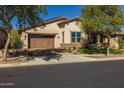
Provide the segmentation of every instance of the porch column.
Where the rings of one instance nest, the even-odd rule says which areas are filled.
[[[100,42],[100,34],[97,34],[96,40],[97,38],[96,43],[96,47],[99,48],[100,48],[101,43]]]

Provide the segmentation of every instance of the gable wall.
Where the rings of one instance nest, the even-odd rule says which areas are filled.
[[[58,23],[60,22],[61,21],[53,23],[47,25],[44,27],[39,27],[35,29],[37,30],[32,29],[28,30],[27,31],[22,33],[21,41],[22,39],[24,43],[24,48],[27,49],[28,49],[28,34],[32,33],[37,34],[57,34],[55,36],[54,43],[55,41],[54,46],[55,48],[59,48],[60,47],[60,43],[62,43],[62,29],[59,28],[57,24]]]
[[[82,32],[82,31],[78,25],[77,25],[75,21],[73,22],[72,22],[68,24],[66,24],[63,30],[64,30],[65,37],[64,38],[65,42],[63,43],[67,44],[71,43],[71,32]]]
[[[67,24],[65,24],[64,28],[59,28],[59,26],[57,24],[62,21],[58,21],[60,22],[56,22],[46,25],[45,27],[41,27],[35,28],[38,30],[30,29],[32,30],[27,30],[27,31],[22,33],[22,39],[24,43],[24,48],[26,48],[27,50],[28,46],[28,34],[31,33],[35,33],[40,34],[44,33],[42,34],[47,33],[45,34],[50,33],[48,34],[52,33],[50,34],[56,34],[55,36],[54,43],[55,41],[54,46],[55,48],[59,48],[61,46],[59,45],[63,43],[62,31],[63,33],[64,31],[64,43],[66,44],[70,44],[71,42],[71,32],[81,32],[81,30],[79,26],[78,27],[77,22],[73,21],[75,22],[71,22]]]

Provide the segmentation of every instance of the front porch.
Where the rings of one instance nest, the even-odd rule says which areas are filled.
[[[99,48],[105,48],[107,45],[107,37],[102,33],[92,33],[88,34],[88,43],[92,46],[90,47]],[[110,43],[110,48],[114,48],[115,49],[119,48],[118,40],[118,36],[113,34],[111,34]]]

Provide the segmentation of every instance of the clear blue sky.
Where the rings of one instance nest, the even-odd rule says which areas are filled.
[[[48,12],[48,14],[45,18],[44,16],[44,19],[47,19],[59,16],[63,16],[71,18],[74,17],[82,15],[81,14],[81,8],[86,7],[83,5],[47,5],[46,8]],[[121,8],[124,12],[124,6],[122,5],[121,4]]]
[[[82,7],[85,7],[82,5],[46,5],[46,9],[48,13],[48,15],[47,16],[43,16],[43,20],[44,20],[55,17],[62,16],[68,17],[71,18],[78,16],[82,15],[81,14],[81,11],[80,11]],[[16,22],[16,20],[12,20],[14,21],[12,22],[14,27],[16,28],[16,24],[15,26]]]
[[[48,5],[47,7],[46,5],[47,12],[48,10],[48,14],[45,18],[44,16],[44,19],[47,19],[59,16],[63,16],[71,18],[74,17],[82,15],[81,14],[81,10],[80,12],[81,8],[85,7],[82,5]]]
[[[83,5],[46,5],[46,10],[47,8],[48,15],[43,17],[43,20],[55,17],[60,16],[64,16],[70,18],[77,17],[75,16],[80,16],[81,14],[81,8],[86,7]],[[121,5],[121,9],[123,10],[124,13],[124,5]],[[14,25],[16,22],[16,20],[14,20],[13,23]],[[14,26],[15,28],[15,25]]]

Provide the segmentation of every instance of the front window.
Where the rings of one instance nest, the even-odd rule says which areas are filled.
[[[76,43],[80,42],[81,36],[81,32],[71,32],[71,42]]]

